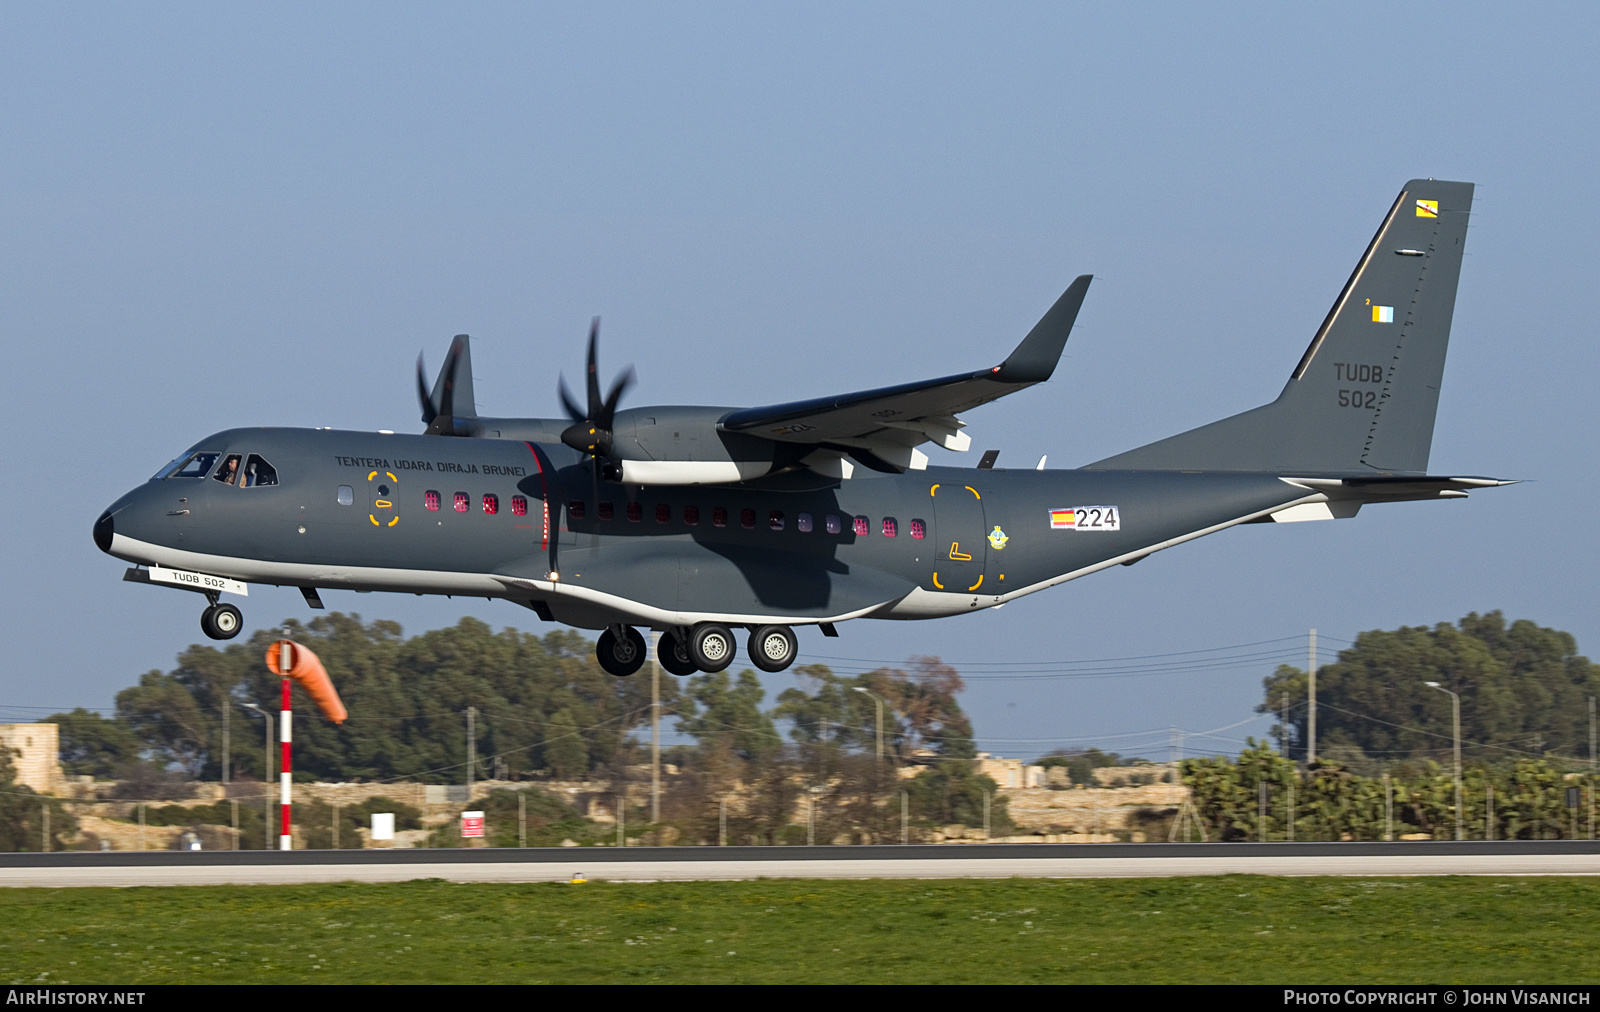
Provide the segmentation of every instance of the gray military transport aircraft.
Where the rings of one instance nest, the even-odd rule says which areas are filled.
[[[921,443],[963,452],[971,443],[957,414],[1051,378],[1092,278],[1079,276],[1001,365],[923,382],[754,408],[667,406],[617,409],[631,371],[601,395],[591,330],[585,406],[559,387],[568,419],[490,418],[475,414],[468,339],[458,335],[431,391],[417,362],[425,434],[274,428],[234,428],[201,440],[105,511],[92,528],[99,548],[133,564],[124,579],[197,591],[208,598],[201,628],[214,639],[235,637],[243,619],[219,594],[246,594],[248,582],[297,586],[311,608],[322,608],[319,589],[503,597],[547,620],[599,631],[598,662],[613,675],[630,675],[647,659],[641,626],[662,631],[661,664],[676,674],[724,669],[737,652],[733,628],[747,627],[749,660],[766,672],[786,669],[797,655],[794,625],[816,625],[829,637],[849,618],[932,619],[978,611],[1238,524],[1350,518],[1368,503],[1465,497],[1468,490],[1509,482],[1426,473],[1473,189],[1472,184],[1416,178],[1404,186],[1276,401],[1072,470],[998,469],[991,450],[975,469],[929,466]]]

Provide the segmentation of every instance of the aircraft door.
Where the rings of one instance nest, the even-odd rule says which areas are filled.
[[[368,519],[372,525],[381,528],[395,527],[399,522],[396,504],[398,493],[398,479],[391,471],[373,470],[367,476],[369,508]]]
[[[933,589],[956,593],[977,592],[984,586],[988,549],[985,509],[981,496],[974,487],[961,484],[943,483],[933,485],[930,490],[933,508],[935,549],[931,563]]]

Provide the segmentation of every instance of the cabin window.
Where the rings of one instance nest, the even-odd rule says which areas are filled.
[[[825,518],[825,527],[826,533],[836,535],[841,533],[841,521],[839,516],[835,514],[828,514]]]
[[[470,506],[470,497],[465,492],[457,492],[453,494],[453,507],[456,513],[468,513]]]
[[[692,526],[698,525],[700,518],[700,511],[698,506],[692,505],[686,505],[683,509],[683,520],[686,526]]]
[[[584,519],[586,512],[585,501],[575,499],[568,502],[568,514],[571,519]]]
[[[642,521],[643,512],[641,503],[636,502],[627,503],[626,514],[629,522],[638,523]]]
[[[240,481],[241,487],[275,486],[279,483],[276,470],[260,455],[251,453],[244,466],[243,476]]]
[[[440,494],[437,490],[427,490],[424,494],[424,498],[425,508],[430,511],[439,511],[441,499]]]
[[[665,524],[669,522],[671,518],[671,508],[668,504],[662,503],[654,506],[654,513],[655,521],[659,524]]]
[[[527,512],[527,500],[521,496],[513,496],[511,502],[511,511],[514,516],[525,516]]]
[[[864,537],[868,535],[870,531],[870,526],[869,519],[865,517],[855,517],[853,520],[853,533],[857,536]]]
[[[337,501],[339,505],[344,506],[352,505],[354,500],[353,487],[348,485],[340,485],[337,489]],[[434,509],[438,507],[435,499]]]
[[[486,494],[482,497],[481,504],[482,511],[486,514],[493,515],[498,513],[499,504],[497,495],[493,494]]]
[[[597,518],[602,521],[609,521],[613,520],[615,515],[614,504],[610,501],[599,501],[597,504]]]
[[[896,536],[898,527],[896,518],[890,517],[885,517],[882,521],[882,526],[881,528],[883,536],[892,538]]]
[[[746,508],[740,510],[740,519],[741,527],[748,530],[755,528],[756,518],[755,510]]]
[[[202,478],[208,473],[220,454],[213,452],[202,452],[193,454],[169,477],[186,478]]]
[[[237,477],[241,458],[240,454],[230,454],[225,459],[223,463],[212,477],[217,481],[231,485]]]
[[[926,534],[926,525],[924,520],[920,519],[911,519],[909,527],[909,531],[911,538],[920,540],[924,538]]]
[[[784,515],[782,511],[777,510],[769,511],[769,528],[774,531],[782,531],[784,528]]]
[[[712,523],[714,527],[722,528],[727,526],[728,518],[728,512],[726,507],[717,506],[712,508]]]
[[[796,522],[797,530],[804,533],[810,533],[813,529],[813,519],[811,514],[803,512],[797,515]]]

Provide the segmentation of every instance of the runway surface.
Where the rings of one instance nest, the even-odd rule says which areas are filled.
[[[385,882],[426,879],[472,882],[570,881],[577,872],[592,881],[673,881],[772,878],[855,879],[880,878],[1113,878],[1243,874],[1299,876],[1538,875],[1600,875],[1600,841],[1468,842],[1342,843],[837,846],[807,847],[564,848],[520,849],[54,853],[0,854],[0,887],[48,887]]]

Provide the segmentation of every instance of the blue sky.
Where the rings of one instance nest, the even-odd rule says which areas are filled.
[[[503,414],[557,414],[556,373],[580,371],[588,318],[603,316],[605,368],[634,363],[641,379],[629,403],[760,404],[941,374],[998,361],[1079,272],[1098,276],[1054,380],[967,416],[975,450],[934,461],[969,464],[992,446],[1005,464],[1075,466],[1273,398],[1403,182],[1429,175],[1478,183],[1431,470],[1534,479],[1458,502],[1371,507],[1353,521],[1238,529],[973,617],[930,623],[849,623],[838,641],[802,635],[802,659],[855,667],[936,653],[970,673],[1056,672],[1047,677],[973,679],[965,698],[986,747],[1013,756],[1098,740],[1164,754],[1168,726],[1199,732],[1248,719],[1279,646],[1220,652],[1232,662],[1087,679],[1070,662],[1279,641],[1286,661],[1312,625],[1335,647],[1364,629],[1433,623],[1496,608],[1600,642],[1591,594],[1599,546],[1587,518],[1599,478],[1592,407],[1596,129],[1592,7],[1472,4],[1217,5],[561,5],[289,4],[18,7],[0,12],[0,254],[10,409],[2,469],[7,713],[110,704],[114,692],[200,638],[190,597],[118,582],[122,565],[95,550],[88,528],[103,507],[201,435],[240,424],[419,430],[410,370],[419,348],[436,364],[454,332],[472,333],[480,410]],[[515,605],[328,593],[328,607],[398,620],[412,633],[476,615],[497,626],[539,627]],[[295,591],[257,588],[247,600],[247,629],[307,614]],[[1259,720],[1221,733],[1213,748],[1265,728]]]

